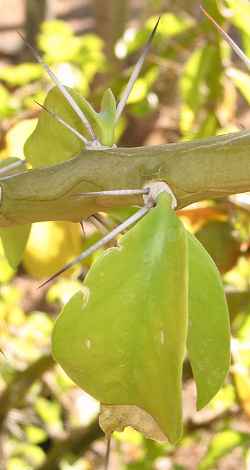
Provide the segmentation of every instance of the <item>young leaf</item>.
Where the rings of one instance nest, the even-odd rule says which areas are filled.
[[[0,235],[5,255],[10,265],[14,269],[16,269],[22,258],[28,239],[30,233],[31,225],[27,224],[23,225],[7,228],[9,227],[0,228]]]
[[[197,388],[197,406],[199,410],[206,405],[219,390],[222,385],[229,368],[230,354],[230,339],[229,316],[222,283],[219,273],[213,261],[207,252],[196,238],[192,234],[188,233],[189,267],[189,321],[187,345],[188,354],[191,364]]]
[[[171,208],[172,197],[162,192],[158,198],[157,205],[139,222],[121,238],[118,247],[106,250],[94,263],[85,279],[83,292],[75,294],[64,308],[55,325],[52,338],[52,350],[55,358],[71,378],[81,387],[105,405],[130,405],[140,407],[155,420],[164,435],[174,444],[180,439],[182,431],[182,411],[181,388],[182,368],[185,349],[187,329],[187,245],[185,229]],[[142,421],[140,431],[144,430]]]
[[[101,104],[101,110],[99,113],[95,111],[88,101],[82,96],[81,98],[83,102],[86,114],[89,118],[93,125],[93,127],[100,143],[104,146],[108,146],[111,147],[114,143],[115,122],[116,114],[116,101],[111,89],[107,89],[104,93]]]
[[[76,155],[84,148],[87,141],[87,134],[80,119],[74,112],[64,97],[55,86],[47,95],[44,105],[38,104],[43,109],[40,114],[37,125],[34,131],[25,143],[24,150],[27,160],[34,168],[52,165],[59,163],[71,158]],[[79,107],[83,109],[85,114],[93,126],[100,142],[103,145],[112,146],[114,142],[115,99],[111,90],[107,90],[104,94],[102,105],[101,112],[97,113],[86,99],[80,96],[72,89],[67,88]]]
[[[111,89],[107,89],[104,93],[101,104],[101,110],[99,114],[102,130],[100,138],[103,145],[112,146],[114,143],[115,121],[116,115],[116,101]]]

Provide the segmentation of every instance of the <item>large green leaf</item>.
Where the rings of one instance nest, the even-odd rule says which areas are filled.
[[[189,322],[187,346],[189,356],[197,388],[197,407],[199,409],[206,405],[219,390],[222,385],[229,368],[230,354],[230,338],[229,315],[222,283],[220,275],[214,262],[207,252],[200,243],[190,232],[188,235],[189,259]]]
[[[173,443],[180,439],[182,431],[182,411],[181,388],[182,369],[187,329],[187,246],[185,229],[171,208],[169,195],[161,193],[156,207],[121,238],[118,247],[109,249],[100,256],[92,266],[84,282],[84,291],[74,295],[65,307],[56,322],[52,338],[53,355],[70,377],[81,387],[105,405],[132,405],[146,411],[155,420],[162,432]],[[143,422],[140,427],[143,432]]]
[[[10,265],[14,269],[16,269],[22,258],[24,250],[26,246],[31,228],[31,224],[22,225],[13,227],[6,227],[0,228],[0,236],[2,243],[4,253]]]

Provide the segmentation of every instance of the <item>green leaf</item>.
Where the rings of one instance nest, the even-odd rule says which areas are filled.
[[[236,26],[241,32],[242,43],[246,54],[249,56],[250,52],[250,37],[249,33],[250,11],[250,5],[248,0],[226,0],[227,5],[231,10],[230,20],[234,26]]]
[[[80,38],[74,36],[73,32],[71,28],[68,24],[63,21],[57,20],[49,21],[43,23],[40,34],[38,40],[39,46],[45,54],[45,60],[50,63],[54,63],[67,62],[75,60],[79,52],[81,45]]]
[[[235,448],[243,445],[244,446],[250,443],[249,434],[239,432],[231,430],[227,430],[216,434],[214,438],[210,442],[207,452],[201,461],[198,467],[198,470],[207,470],[214,467],[218,460],[229,453]]]
[[[29,163],[35,168],[46,166],[54,165],[69,159],[78,154],[84,147],[83,142],[68,129],[47,112],[43,109],[40,114],[36,128],[24,145],[24,152]],[[101,112],[97,113],[86,99],[82,97],[74,90],[67,87],[67,89],[82,110],[92,125],[100,142],[104,145],[112,146],[114,142],[114,133],[115,99],[111,90],[107,90],[104,94],[102,105]],[[58,88],[54,87],[47,95],[44,106],[50,111],[54,112],[68,124],[84,136],[88,138],[87,133],[80,119],[72,109]]]
[[[191,364],[197,388],[197,406],[199,410],[206,405],[219,390],[222,385],[229,368],[230,356],[230,339],[229,316],[223,287],[220,275],[212,259],[200,243],[190,232],[188,235],[189,257],[189,322],[187,346],[188,354]]]
[[[0,84],[0,117],[3,118],[11,116],[14,113],[15,109],[14,103],[12,99],[11,95],[8,91],[4,86]]]
[[[220,9],[216,1],[215,2],[211,2],[211,0],[203,0],[202,5],[205,10],[220,24],[223,18],[220,12]],[[211,29],[216,32],[214,27],[209,19],[205,17],[206,18],[203,18],[207,24],[205,25],[207,26]]]
[[[171,13],[166,13],[161,16],[161,20],[157,29],[157,33],[165,38],[174,37],[181,33],[182,33],[192,26],[193,20],[189,17],[185,17],[177,16]],[[147,21],[146,25],[148,29],[152,30],[157,20],[157,16],[153,16]]]
[[[250,5],[248,0],[226,0],[227,5],[231,9],[233,14],[230,18],[231,21],[233,25],[241,29],[242,30],[249,36],[249,32],[250,12]]]
[[[22,225],[13,227],[6,227],[0,228],[0,237],[2,242],[4,253],[10,265],[14,269],[16,269],[21,260],[27,243],[31,228],[31,224]]]
[[[200,121],[205,122],[204,132],[203,137],[207,135],[207,131],[206,118],[211,111],[211,102],[216,109],[216,104],[221,95],[222,90],[221,85],[222,64],[221,60],[221,56],[219,48],[213,45],[205,45],[194,52],[185,65],[180,81],[180,90],[182,99],[182,103],[180,118],[180,127],[182,132],[185,137],[189,137],[201,127],[201,130],[204,124],[200,124]],[[211,128],[211,123],[207,126]],[[209,107],[207,110],[205,106]],[[201,131],[199,136],[201,138]]]
[[[64,161],[71,158],[79,153],[83,147],[82,141],[76,137],[73,133],[58,122],[50,115],[46,111],[42,110],[35,130],[25,143],[24,150],[27,160],[34,168],[53,165]],[[82,134],[86,136],[86,132],[79,118],[74,112],[57,87],[51,89],[46,98],[45,103],[46,108],[57,113],[65,121]],[[67,88],[79,106],[85,111],[84,103],[82,99],[76,92],[71,89]]]
[[[10,281],[10,279],[14,276],[15,272],[15,270],[11,268],[5,256],[4,255],[4,251],[3,249],[1,239],[0,241],[0,282],[3,283]]]
[[[201,88],[206,74],[207,48],[203,47],[196,50],[191,56],[185,65],[180,81],[180,88],[182,100],[182,105],[180,119],[180,126],[181,130],[184,135],[190,131],[194,123],[195,115],[204,101],[204,97]]]
[[[105,251],[92,266],[84,282],[83,292],[76,293],[64,308],[56,322],[52,337],[52,350],[55,358],[71,378],[88,393],[106,405],[122,405],[116,407],[120,409],[125,405],[131,405],[124,408],[138,408],[153,418],[163,434],[172,442],[179,441],[182,431],[182,411],[181,388],[182,368],[186,341],[187,325],[187,256],[186,233],[184,227],[171,208],[169,195],[161,193],[156,207],[152,210],[125,235],[120,239],[119,246]]]
[[[62,412],[60,404],[54,400],[49,400],[43,397],[39,397],[36,401],[35,406],[35,410],[39,416],[46,425],[47,429],[48,429],[54,432],[62,432],[63,425],[61,419],[61,412]]]
[[[112,146],[114,143],[115,121],[116,113],[116,101],[111,89],[107,89],[104,93],[101,104],[101,110],[98,115],[100,124],[101,134],[101,141],[103,145]]]
[[[119,58],[123,58],[137,51],[144,46],[150,33],[153,29],[159,16],[154,15],[147,20],[145,28],[137,30],[131,27],[126,30],[122,38],[116,43],[116,53]],[[194,24],[194,22],[191,17],[185,16],[186,17],[177,16],[171,13],[161,14],[161,18],[154,40],[154,44],[162,46],[163,42],[167,45],[167,39],[176,37],[190,30]]]
[[[28,442],[32,444],[38,444],[45,441],[47,438],[48,437],[47,434],[44,429],[41,428],[37,426],[32,425],[28,425],[25,429],[25,432]]]
[[[249,104],[250,102],[250,79],[249,74],[246,73],[239,70],[235,68],[230,68],[227,73],[227,74],[233,82],[236,87],[240,92]]]
[[[88,101],[83,98],[81,99],[84,101],[85,111],[89,117],[92,123],[95,130],[97,136],[99,140],[103,145],[112,146],[114,142],[115,123],[116,111],[116,101],[111,89],[107,89],[104,93],[101,104],[101,110],[99,113],[95,111]]]
[[[7,66],[0,68],[0,80],[1,80],[12,86],[22,86],[27,84],[33,81],[38,80],[42,77],[43,72],[41,67],[39,64],[29,63],[23,63],[25,64],[13,65]]]

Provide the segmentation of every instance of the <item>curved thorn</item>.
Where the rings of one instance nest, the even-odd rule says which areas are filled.
[[[115,119],[115,122],[117,122],[121,115],[126,104],[135,82],[137,79],[143,65],[144,61],[152,42],[161,18],[161,16],[160,15],[156,23],[140,56],[136,64],[130,77],[126,87],[118,104],[117,107]]]

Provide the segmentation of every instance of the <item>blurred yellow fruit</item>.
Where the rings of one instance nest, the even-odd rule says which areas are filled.
[[[82,250],[82,236],[80,224],[68,222],[51,222],[41,222],[33,224],[27,246],[24,254],[23,265],[28,274],[39,280],[50,276],[79,254]],[[65,277],[71,275],[74,268],[64,273]]]

